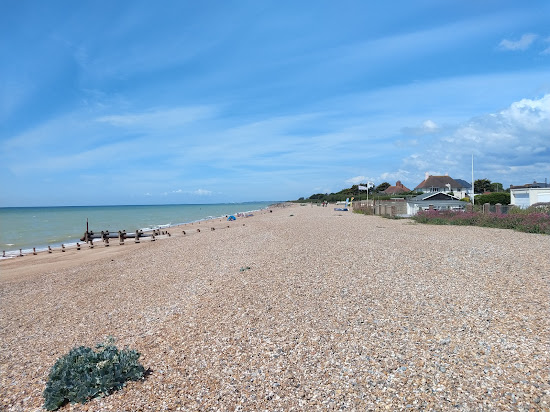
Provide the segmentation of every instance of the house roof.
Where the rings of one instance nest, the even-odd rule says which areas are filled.
[[[411,190],[404,186],[401,182],[402,181],[398,181],[397,180],[396,185],[388,187],[387,189],[382,192],[386,194],[390,194],[403,193],[410,192]]]
[[[546,188],[550,187],[550,184],[546,183],[539,183],[535,181],[531,184],[527,184],[518,186],[511,185],[510,188],[511,189],[518,189],[537,188]]]
[[[445,188],[448,183],[451,188],[461,188],[463,187],[460,183],[448,176],[431,176],[431,175],[419,184],[415,189],[422,189],[426,188],[426,189],[434,187],[435,188]]]
[[[462,188],[469,189],[471,188],[471,184],[466,181],[462,179],[453,179],[460,184],[461,184]]]
[[[440,192],[429,192],[427,193],[423,193],[408,200],[411,202],[436,201],[457,201],[459,200],[455,197],[446,193]]]

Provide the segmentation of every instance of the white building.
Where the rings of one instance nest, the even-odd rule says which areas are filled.
[[[510,190],[511,204],[517,206],[521,208],[527,208],[532,205],[536,203],[546,202],[550,202],[550,187],[531,187],[534,185],[525,185],[525,186],[513,188],[513,185]],[[543,183],[542,185],[549,186]]]

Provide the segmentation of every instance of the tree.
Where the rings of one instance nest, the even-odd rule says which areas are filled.
[[[379,193],[385,190],[389,187],[391,186],[391,184],[387,182],[384,182],[382,183],[376,187],[375,192]]]
[[[479,179],[474,181],[474,192],[477,193],[483,193],[487,191],[491,191],[491,181],[488,179]]]
[[[493,192],[504,192],[502,183],[499,183],[495,182],[490,184],[490,191]]]

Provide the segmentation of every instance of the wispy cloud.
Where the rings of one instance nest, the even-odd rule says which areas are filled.
[[[496,8],[487,4],[474,9],[461,3],[451,13],[448,8],[402,1],[398,9],[382,2],[359,2],[353,8],[307,0],[283,6],[272,2],[223,3],[214,9],[201,5],[191,8],[171,0],[168,7],[154,7],[145,2],[130,6],[118,1],[107,14],[87,3],[71,10],[57,5],[7,8],[0,35],[11,41],[0,43],[0,55],[9,56],[0,63],[0,175],[4,183],[1,201],[39,203],[53,192],[71,199],[78,190],[90,201],[129,203],[247,200],[266,198],[298,198],[314,191],[333,192],[351,184],[400,180],[411,188],[426,171],[464,175],[471,151],[495,180],[517,173],[520,181],[537,166],[541,174],[548,163],[547,97],[550,93],[547,56],[550,52],[547,23],[550,4],[546,1],[506,2]]]
[[[157,130],[174,128],[185,124],[209,118],[215,115],[216,109],[210,106],[197,106],[195,107],[177,107],[173,108],[152,110],[145,112],[102,116],[96,119],[99,122],[108,124],[119,127],[146,129],[153,129]]]
[[[194,191],[193,194],[201,196],[208,196],[212,195],[212,191],[203,189],[198,189]]]
[[[516,51],[518,50],[523,51],[528,49],[539,36],[537,34],[529,33],[527,34],[523,34],[519,40],[513,40],[503,39],[499,44],[500,50]]]
[[[357,185],[361,183],[365,183],[370,180],[369,179],[368,177],[364,176],[360,175],[362,176],[356,176],[345,180],[345,183],[353,185]]]

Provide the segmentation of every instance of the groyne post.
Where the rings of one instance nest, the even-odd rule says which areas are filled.
[[[135,243],[140,243],[139,236],[140,235],[139,230],[136,230],[135,235]]]

